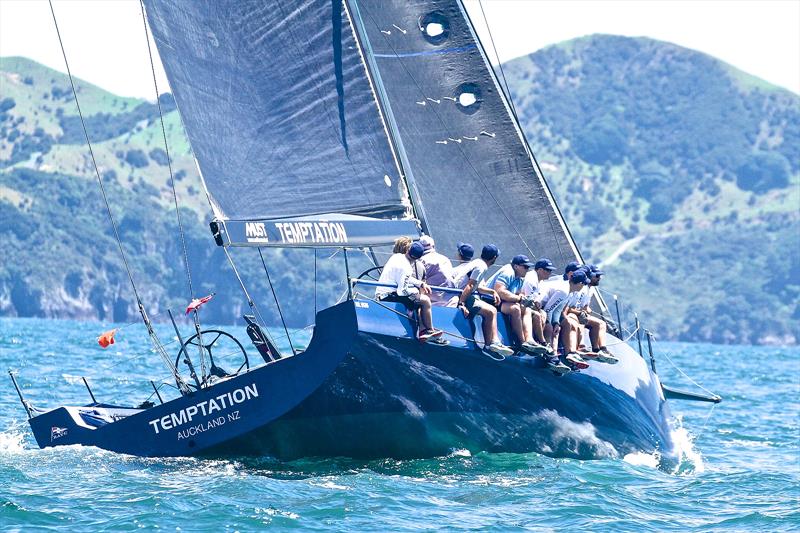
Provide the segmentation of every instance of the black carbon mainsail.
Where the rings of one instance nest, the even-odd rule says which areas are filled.
[[[450,252],[458,241],[469,241],[476,245],[492,242],[498,245],[507,259],[518,253],[550,257],[558,266],[578,258],[578,252],[548,190],[543,178],[538,172],[532,155],[461,3],[456,0],[346,0],[357,30],[362,33],[375,81],[394,129],[411,189],[419,194],[427,230],[437,240],[437,249]]]

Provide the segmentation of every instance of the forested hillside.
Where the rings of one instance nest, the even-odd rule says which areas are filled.
[[[595,262],[606,261],[606,288],[620,293],[639,310],[646,324],[663,338],[726,342],[793,343],[800,339],[800,280],[800,97],[757,80],[710,57],[663,42],[607,36],[596,36],[557,45],[503,65],[514,103],[532,146],[584,255]],[[6,248],[0,266],[0,315],[62,317],[125,321],[137,314],[124,267],[118,253],[66,77],[24,58],[1,58],[0,63],[0,231]],[[157,105],[141,100],[121,98],[79,81],[79,96],[96,157],[141,297],[153,315],[186,306],[188,291]],[[217,291],[215,302],[203,309],[208,321],[226,322],[248,309],[224,258],[209,236],[205,198],[171,95],[164,94],[161,100],[196,295]],[[336,300],[344,289],[341,259],[319,251],[316,270],[313,251],[267,251],[267,264],[292,326],[309,324],[315,303],[320,307]],[[277,319],[258,254],[236,249],[234,254],[267,320]],[[315,294],[311,280],[315,271],[321,283]]]
[[[593,36],[556,45],[504,65],[503,70],[523,127],[585,257],[595,262],[607,261],[605,287],[621,294],[639,310],[644,322],[664,338],[726,342],[796,342],[800,337],[800,280],[792,274],[800,269],[800,96],[767,84],[704,54],[659,41],[611,36]],[[624,254],[615,254],[625,242]]]

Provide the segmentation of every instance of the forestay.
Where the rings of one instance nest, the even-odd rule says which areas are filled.
[[[421,199],[421,205],[415,203],[429,233],[436,239],[438,250],[450,254],[458,241],[468,241],[477,246],[490,242],[496,243],[502,252],[501,262],[519,253],[550,257],[559,267],[576,258],[578,254],[542,177],[538,174],[531,155],[460,2],[453,0],[418,1],[396,0],[346,0],[357,31],[361,35],[378,92],[384,99],[385,110],[394,132],[411,190]]]
[[[342,213],[387,218],[408,215],[407,193],[349,21],[340,2],[319,0],[286,2],[193,0],[189,1],[145,0],[147,16],[217,219],[242,220]]]

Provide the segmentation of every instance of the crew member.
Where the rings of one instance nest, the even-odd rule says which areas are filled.
[[[593,265],[588,265],[587,271],[589,279],[589,283],[586,287],[579,304],[579,320],[589,331],[589,336],[592,347],[592,352],[598,355],[595,360],[601,362],[615,364],[619,361],[608,349],[605,344],[606,340],[606,322],[592,314],[591,303],[593,292],[591,288],[599,286],[601,277],[604,273],[600,268]]]
[[[422,342],[430,341],[440,343],[448,343],[441,338],[443,331],[434,328],[432,323],[431,302],[429,296],[431,290],[425,282],[413,275],[415,262],[422,257],[424,251],[423,244],[414,241],[409,247],[407,253],[396,253],[392,255],[384,266],[378,282],[388,286],[377,286],[375,295],[377,300],[403,303],[409,310],[418,311],[420,324],[418,332],[418,339]]]
[[[495,263],[499,255],[499,249],[494,244],[486,244],[482,250],[481,257],[470,262],[465,270],[465,275],[454,280],[455,287],[463,289],[457,301],[457,305],[467,319],[473,319],[476,315],[480,315],[482,319],[482,327],[486,350],[505,356],[512,355],[515,351],[500,342],[497,326],[497,311],[495,307],[481,300],[478,294],[484,294],[492,298],[495,305],[499,305],[500,299],[494,289],[484,286],[483,281],[488,268]]]
[[[453,267],[449,258],[442,254],[436,251],[434,238],[424,235],[419,240],[423,247],[424,251],[422,258],[418,261],[425,267],[425,280],[429,286],[449,287],[453,287],[452,278]],[[430,297],[432,305],[437,306],[445,306],[450,298],[442,291],[432,290]]]
[[[546,349],[534,341],[531,334],[531,309],[523,303],[527,301],[521,292],[525,275],[534,264],[524,255],[517,255],[507,264],[500,268],[487,282],[487,286],[494,289],[500,298],[500,312],[509,318],[511,328],[522,350],[535,355],[543,354]]]
[[[542,308],[542,302],[545,292],[541,290],[545,283],[550,277],[555,268],[552,262],[547,258],[541,258],[534,265],[533,269],[526,274],[522,285],[521,294],[526,297],[523,301],[531,310],[530,314],[523,316],[523,322],[529,320],[530,324],[522,324],[531,331],[534,341],[538,344],[547,346],[552,354],[552,349],[546,340],[545,333],[546,314]]]

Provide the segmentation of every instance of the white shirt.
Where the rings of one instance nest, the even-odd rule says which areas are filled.
[[[541,303],[545,295],[543,288],[553,281],[555,280],[552,276],[544,280],[540,281],[536,272],[537,271],[529,271],[526,275],[524,279],[521,291],[521,294],[525,296],[532,296],[534,301]]]
[[[540,282],[539,286],[541,302],[544,310],[548,312],[552,311],[555,307],[564,302],[569,291],[569,282],[559,276]]]
[[[423,281],[413,277],[413,272],[412,263],[410,263],[405,254],[397,253],[391,256],[384,266],[378,282],[394,286],[392,287],[377,287],[375,293],[377,299],[389,293],[395,292],[399,295],[406,295],[415,290],[409,291],[409,287],[419,287]],[[424,267],[419,270],[424,271]]]
[[[591,288],[587,284],[580,291],[580,296],[576,303],[575,307],[583,309],[588,308],[591,302],[592,296]]]
[[[488,269],[488,265],[482,259],[478,258],[469,262],[458,265],[453,270],[453,278],[454,286],[459,289],[463,289],[467,284],[470,279],[476,280],[476,287],[481,286],[485,274]]]
[[[583,299],[585,286],[580,289],[581,290],[572,291],[567,295],[566,302],[565,306],[572,308],[580,308],[582,299]]]

